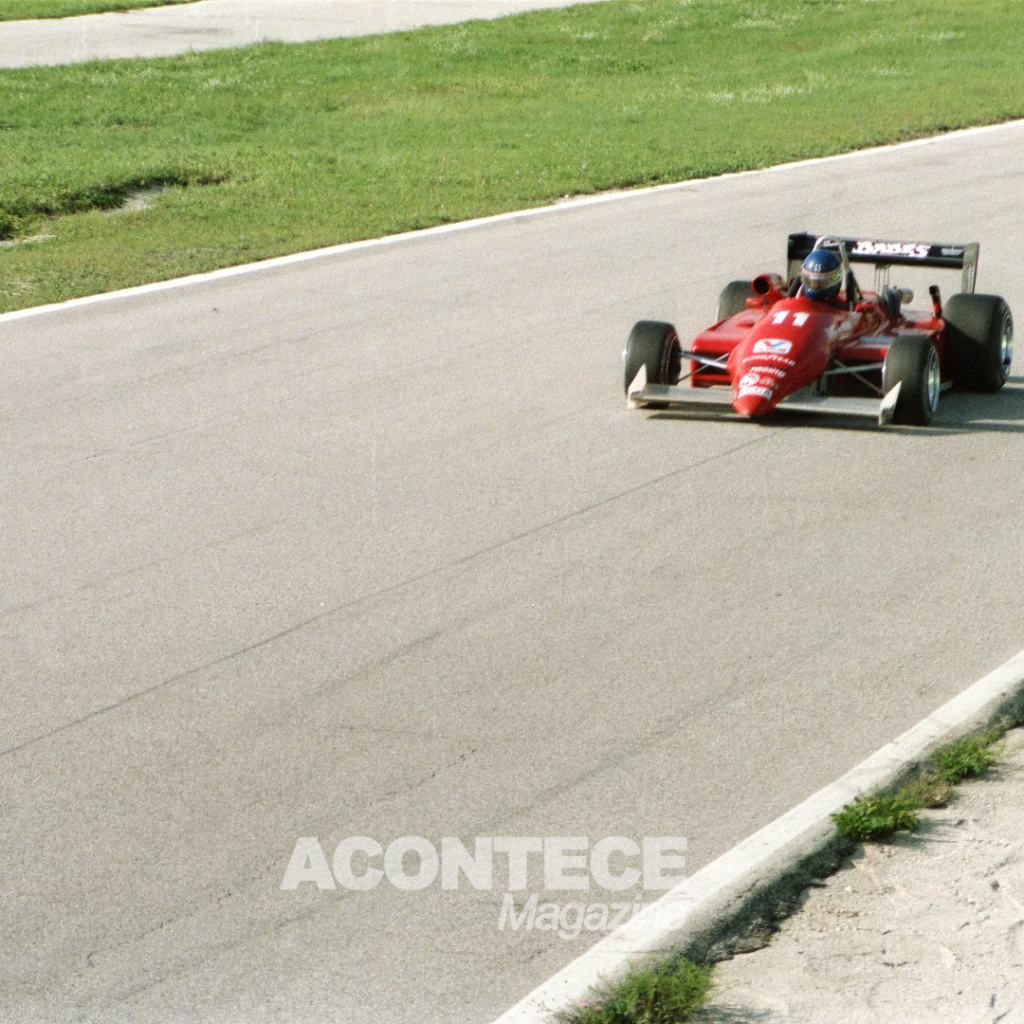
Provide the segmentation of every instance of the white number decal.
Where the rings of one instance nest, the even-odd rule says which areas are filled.
[[[794,326],[800,327],[804,325],[809,318],[809,313],[798,313],[794,315]]]
[[[773,324],[779,324],[783,323],[788,315],[788,311],[782,311],[774,315],[773,320]]]

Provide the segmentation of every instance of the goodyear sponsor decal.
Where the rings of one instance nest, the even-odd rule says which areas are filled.
[[[796,365],[795,360],[780,355],[776,355],[772,353],[758,353],[758,354],[745,357],[742,362],[745,366],[748,364],[761,364],[769,362],[778,366],[792,367]],[[764,368],[760,366],[750,368],[755,369]]]

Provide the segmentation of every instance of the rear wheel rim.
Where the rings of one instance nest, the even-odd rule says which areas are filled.
[[[938,407],[941,388],[941,372],[936,350],[931,346],[928,358],[926,371],[927,393],[928,408],[933,414]]]
[[[1013,332],[1012,319],[1008,313],[1003,319],[1001,326],[1000,333],[1001,364],[1004,379],[1009,376],[1013,353]]]

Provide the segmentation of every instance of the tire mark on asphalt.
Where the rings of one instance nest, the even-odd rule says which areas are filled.
[[[16,604],[0,607],[0,621],[30,609],[64,601],[72,601],[84,594],[110,584],[167,564],[186,556],[215,549],[243,538],[255,536],[284,524],[289,521],[281,517],[265,521],[248,529],[197,544],[187,545],[173,555],[146,561],[96,577],[62,592],[46,594],[40,597]]]
[[[359,596],[222,656],[168,678],[6,749],[0,752],[0,759],[13,755],[109,713],[126,707],[164,689],[257,650],[367,601],[371,601],[438,576],[481,557],[508,547],[614,504],[622,500],[757,445],[765,443],[777,434],[777,430],[769,428],[759,432],[759,436],[730,448],[653,478],[529,529],[507,539],[477,550],[441,566],[430,569],[416,576],[392,584],[377,591]]]

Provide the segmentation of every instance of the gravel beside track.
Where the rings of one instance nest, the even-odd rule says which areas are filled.
[[[779,933],[766,948],[718,964],[712,1000],[693,1019],[698,1024],[929,1024],[945,1020],[966,1024],[1020,1024],[1024,1019],[1024,729],[1011,730],[1004,742],[1005,760],[984,778],[960,784],[954,801],[945,808],[922,811],[919,830],[860,847],[838,873],[806,891],[799,912],[782,923]]]

